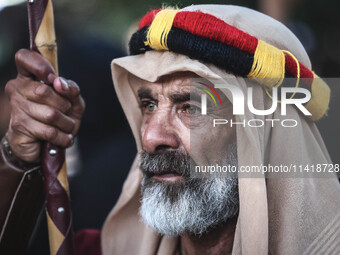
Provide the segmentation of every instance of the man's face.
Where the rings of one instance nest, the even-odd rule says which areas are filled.
[[[238,211],[237,179],[225,178],[190,178],[190,170],[192,166],[202,162],[206,164],[213,163],[218,163],[226,165],[237,165],[237,155],[235,141],[235,129],[226,127],[213,129],[204,121],[200,112],[200,105],[199,96],[193,96],[196,92],[192,85],[192,79],[195,75],[188,73],[179,73],[170,76],[164,77],[158,82],[154,83],[143,81],[136,91],[143,117],[141,128],[141,134],[143,150],[140,156],[140,167],[143,172],[142,191],[143,195],[140,213],[146,223],[160,233],[167,235],[179,235],[186,233],[200,234],[212,227],[236,215]],[[208,138],[195,139],[193,133],[209,133]],[[224,114],[230,115],[232,107],[230,103],[223,108]],[[208,149],[212,144],[218,152],[223,152],[217,155]]]

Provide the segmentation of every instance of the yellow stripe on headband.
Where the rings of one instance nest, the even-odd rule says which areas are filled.
[[[156,50],[169,50],[167,44],[167,38],[173,24],[174,19],[176,15],[179,10],[175,9],[165,9],[157,13],[150,27],[149,28],[147,35],[147,40],[144,44]]]
[[[297,65],[297,78],[296,78],[297,80],[295,88],[298,88],[299,87],[300,79],[300,64],[296,57],[290,52],[285,50],[282,50],[282,52],[287,54],[291,56],[296,63]],[[268,92],[268,88],[264,87],[266,93],[272,100],[272,97],[269,91]],[[294,97],[296,94],[296,92],[294,92],[290,98],[290,99],[294,98]],[[281,103],[281,100],[278,100],[279,103]],[[282,81],[281,83],[278,85],[281,85]]]
[[[311,120],[316,121],[322,118],[326,113],[327,112],[330,100],[330,89],[328,85],[319,77],[314,73],[314,78],[311,87],[311,99],[305,106],[308,111],[312,114],[312,116],[308,116]]]
[[[279,49],[261,40],[258,40],[258,45],[255,52],[254,57],[254,61],[251,70],[247,76],[250,78],[261,79],[259,82],[268,88],[277,87],[281,85],[284,79],[285,75],[285,56],[283,52]]]

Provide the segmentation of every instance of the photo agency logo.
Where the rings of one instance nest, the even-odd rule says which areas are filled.
[[[207,115],[207,96],[208,94],[213,101],[215,106],[217,106],[217,103],[215,97],[214,98],[213,93],[217,98],[218,99],[221,106],[223,106],[223,104],[220,96],[216,90],[211,86],[207,84],[202,82],[197,82],[206,88],[200,87],[198,88],[206,93],[204,94],[202,94],[201,97],[201,114],[203,115]]]
[[[253,87],[248,87],[245,94],[239,86],[220,81],[208,82],[205,80],[194,81],[194,85],[205,93],[200,94],[201,111],[201,115],[211,115],[220,117],[222,118],[213,118],[211,123],[213,127],[220,125],[236,125],[247,126],[256,128],[264,126],[267,123],[273,127],[278,124],[284,127],[295,127],[299,124],[297,120],[290,118],[285,118],[287,115],[287,106],[290,105],[295,106],[297,110],[306,116],[312,116],[311,112],[304,106],[311,100],[311,92],[307,89],[295,86],[293,87],[275,87],[270,90],[265,89],[266,93],[270,98],[272,103],[270,109],[257,109],[254,96],[254,91]],[[222,100],[228,100],[229,104],[232,102],[232,114],[231,118],[225,118],[228,116],[220,116],[220,114],[213,114],[218,111],[212,108],[221,107],[222,109],[224,105]],[[268,118],[256,118],[256,116],[266,116],[271,115],[278,110],[283,118],[278,119]],[[248,119],[241,117],[242,121],[236,121],[233,116],[245,116],[245,111],[248,110],[255,118]],[[209,104],[209,100],[211,100],[212,104]],[[221,90],[225,91],[222,94]]]

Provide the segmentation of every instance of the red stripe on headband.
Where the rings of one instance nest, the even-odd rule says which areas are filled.
[[[158,12],[159,12],[163,9],[159,9],[151,11],[144,16],[141,20],[139,24],[139,29],[143,28],[143,27],[151,25],[151,24],[154,19],[154,18]]]
[[[192,12],[184,11],[180,11],[175,17],[173,24],[174,27],[179,28],[183,30],[191,33],[195,35],[207,38],[220,42],[247,52],[251,54],[254,54],[256,50],[258,42],[258,39],[240,30],[235,27],[228,24],[222,20],[217,18],[212,15],[204,13],[199,11]]]
[[[290,56],[291,55],[285,54],[285,70],[294,77],[298,78],[297,77],[297,65],[296,61]],[[305,79],[304,82],[306,85],[311,86],[314,76],[313,72],[311,71],[306,67],[303,64],[299,63],[300,65],[300,78],[307,78],[309,79]]]

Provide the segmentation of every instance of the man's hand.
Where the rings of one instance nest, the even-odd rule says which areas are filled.
[[[41,145],[41,141],[47,141],[55,145],[66,148],[73,144],[73,140],[79,129],[81,118],[85,108],[84,100],[81,98],[79,88],[75,82],[60,77],[56,77],[55,72],[51,64],[38,53],[22,49],[17,52],[15,57],[18,74],[17,78],[8,82],[6,86],[6,93],[10,99],[11,109],[11,118],[7,135],[8,141],[14,154],[21,159],[27,162],[38,162],[40,157]],[[53,84],[51,87],[45,84]]]

